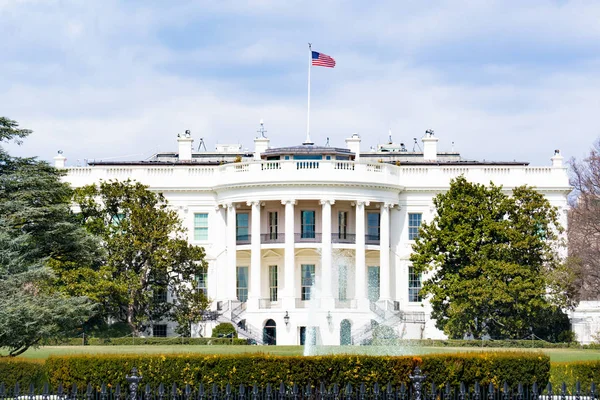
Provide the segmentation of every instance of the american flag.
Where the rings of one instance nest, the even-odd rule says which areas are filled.
[[[325,67],[334,68],[336,64],[335,60],[331,57],[325,54],[313,51],[312,52],[312,66],[320,66]]]

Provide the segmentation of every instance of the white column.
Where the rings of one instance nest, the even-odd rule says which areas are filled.
[[[383,203],[381,208],[380,229],[380,300],[391,300],[390,289],[391,280],[390,265],[390,209],[394,205],[389,203]]]
[[[369,202],[361,201],[357,201],[356,206],[356,246],[355,289],[355,295],[359,308],[368,308],[367,294],[366,291],[367,284],[366,279],[366,263],[365,240],[365,206],[369,205]]]
[[[322,240],[321,263],[321,297],[326,303],[328,299],[333,299],[332,288],[332,229],[331,225],[332,221],[331,214],[331,207],[334,202],[333,200],[321,200],[320,203],[322,206]],[[331,304],[320,304],[324,308],[328,308],[333,306],[333,302],[329,301]]]
[[[295,308],[295,255],[294,250],[295,246],[294,223],[294,205],[296,204],[295,200],[285,200],[281,203],[285,205],[285,238],[284,269],[284,287],[283,306],[286,311]]]
[[[251,254],[250,277],[249,300],[248,308],[257,310],[259,307],[259,300],[261,297],[261,260],[260,215],[260,201],[253,201],[247,203],[251,208]]]
[[[237,250],[236,237],[236,207],[234,203],[229,203],[227,206],[227,224],[226,228],[227,242],[227,267],[226,300],[234,300],[237,298],[236,287],[236,283],[237,259],[236,254]]]

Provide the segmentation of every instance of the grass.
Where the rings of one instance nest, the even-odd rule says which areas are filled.
[[[97,354],[130,354],[134,353],[151,354],[179,354],[183,353],[212,354],[265,353],[284,356],[303,355],[303,347],[299,346],[219,346],[197,345],[167,345],[135,346],[48,346],[37,349],[30,349],[20,357],[35,359],[45,359],[52,355]],[[316,350],[316,354],[361,354],[384,355],[414,355],[440,353],[456,353],[476,351],[531,351],[542,352],[550,356],[551,361],[556,362],[584,361],[589,360],[600,360],[600,350],[564,349],[509,348],[484,348],[412,347],[346,346],[319,346]]]

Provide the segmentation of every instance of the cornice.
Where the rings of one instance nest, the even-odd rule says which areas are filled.
[[[351,187],[367,189],[376,189],[399,193],[405,190],[404,186],[392,184],[385,184],[349,182],[343,182],[339,181],[337,182],[275,182],[253,183],[246,183],[214,186],[212,189],[216,192],[249,188],[261,188],[284,187],[320,187],[324,186],[329,187],[343,187],[347,188]]]

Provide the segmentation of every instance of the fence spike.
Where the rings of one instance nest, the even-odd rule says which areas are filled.
[[[244,384],[240,384],[239,388],[238,399],[241,400],[245,400],[245,388]]]
[[[548,382],[547,387],[547,393],[548,399],[552,400],[553,396],[553,392],[552,385],[550,382]]]
[[[534,382],[532,388],[532,395],[531,400],[538,400],[539,394],[538,394],[539,392],[537,382]]]
[[[503,400],[510,400],[510,391],[508,383],[505,380],[503,386],[503,391],[502,396]]]
[[[205,396],[205,389],[203,384],[202,381],[199,385],[198,392],[198,400],[204,400]]]
[[[18,381],[15,383],[14,394],[15,399],[18,399],[20,394],[20,387]]]
[[[488,388],[488,396],[487,394],[488,400],[494,400],[495,388],[493,384],[493,383],[490,382]]]
[[[281,400],[285,399],[285,386],[283,382],[280,382],[279,392],[278,395]]]
[[[218,400],[219,396],[219,389],[216,383],[213,383],[212,388],[212,399],[214,400]]]
[[[579,379],[576,383],[575,400],[580,400],[581,388],[580,382]]]
[[[116,387],[115,388],[114,396],[114,400],[120,400],[121,398],[121,388],[120,383],[117,383]]]
[[[158,396],[159,400],[163,400],[165,396],[165,388],[163,383],[162,382],[159,384],[158,391]]]
[[[298,383],[294,383],[292,387],[293,400],[294,399],[298,399],[299,391],[297,384]]]
[[[107,389],[107,387],[105,383],[102,383],[100,391],[100,399],[102,400],[106,400],[108,396]]]
[[[450,400],[451,396],[451,387],[449,382],[447,382],[445,386],[444,396],[444,400]]]
[[[590,396],[592,400],[595,400],[595,397],[596,387],[594,382],[591,383],[590,392]]]
[[[30,400],[34,400],[35,396],[35,388],[33,383],[30,383],[29,388],[29,398]]]
[[[321,399],[325,398],[325,397],[327,394],[326,388],[324,382],[321,381],[319,389],[318,397]]]
[[[92,397],[92,391],[93,389],[91,383],[88,383],[86,390],[86,399],[90,400]]]
[[[403,382],[400,387],[399,395],[401,400],[406,400],[407,394],[407,389],[405,383]],[[391,383],[388,383],[387,392],[387,400],[392,400],[394,399],[394,395],[393,390]]]
[[[567,392],[566,384],[564,381],[561,386],[561,400],[566,400],[566,396]]]
[[[252,394],[252,400],[258,400],[259,396],[259,389],[257,384],[256,381],[253,385]]]
[[[5,386],[3,382],[1,382],[0,385],[0,398],[4,399],[5,397],[5,395],[6,391]]]
[[[49,386],[47,382],[45,383],[44,384],[42,394],[42,399],[44,400],[48,400],[49,396]]]
[[[189,400],[191,397],[192,392],[191,387],[188,382],[186,385],[184,391],[184,398],[187,400]]]
[[[375,400],[379,400],[380,394],[380,390],[379,386],[377,382],[375,382],[373,388],[373,399]]]
[[[231,398],[232,394],[231,387],[230,383],[227,383],[225,390],[225,398],[228,400]]]
[[[431,391],[430,394],[432,399],[436,399],[437,397],[437,387],[433,381],[430,386]]]
[[[309,400],[312,396],[312,388],[310,384],[307,384],[305,391],[305,398],[309,398]]]
[[[335,383],[333,387],[333,393],[335,398],[337,399],[339,394],[339,388],[337,383]]]
[[[466,388],[464,384],[465,383],[461,381],[460,383],[459,390],[459,397],[458,395],[459,400],[464,400],[465,398],[466,392]]]
[[[473,400],[479,400],[480,398],[481,393],[481,389],[480,385],[478,381],[476,381],[474,385],[474,390],[473,397],[472,395]]]
[[[152,400],[152,390],[150,384],[146,384],[144,394],[144,399],[147,400]]]
[[[272,396],[272,388],[270,383],[267,383],[265,397],[266,400],[271,400]]]
[[[345,390],[346,400],[352,400],[352,385],[349,383],[346,384]]]
[[[64,396],[64,389],[62,383],[59,383],[57,390],[57,396],[58,400],[62,400]],[[4,397],[2,396],[0,396],[0,397]]]

